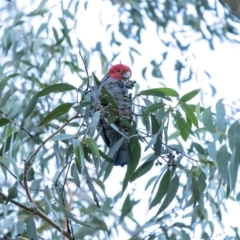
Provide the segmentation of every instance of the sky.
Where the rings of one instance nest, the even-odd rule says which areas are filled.
[[[163,84],[167,87],[178,89],[182,95],[194,89],[202,88],[202,95],[206,106],[214,106],[220,99],[224,99],[223,101],[227,106],[232,106],[232,102],[239,102],[239,92],[240,70],[239,64],[240,52],[240,45],[238,44],[215,42],[215,50],[211,51],[205,42],[195,42],[195,36],[193,36],[191,50],[194,54],[196,58],[192,58],[192,65],[198,74],[195,80],[189,82],[183,85],[180,90],[178,88],[175,75],[171,61],[165,65],[163,70],[164,76],[164,81],[151,77],[150,70],[147,74],[147,81],[142,78],[141,71],[151,60],[159,56],[165,51],[170,51],[160,42],[155,30],[154,24],[146,19],[146,30],[143,31],[141,46],[132,40],[127,40],[117,33],[118,40],[122,42],[120,54],[115,63],[121,62],[127,65],[132,65],[129,56],[128,47],[133,46],[141,51],[141,56],[135,58],[135,64],[131,67],[133,74],[133,79],[140,83],[140,90],[157,87]],[[117,29],[118,21],[117,13],[116,15],[117,7],[113,7],[108,1],[89,1],[88,11],[81,10],[77,16],[78,22],[77,28],[74,34],[78,38],[84,43],[85,48],[90,49],[100,40],[103,44],[104,50],[111,51],[109,45],[109,39],[106,33],[106,26],[110,21],[113,28]],[[140,223],[144,223],[150,214],[147,209],[148,207],[148,197],[141,185],[145,186],[144,181],[149,178],[150,174],[154,174],[161,170],[157,168],[153,168],[152,172],[148,174],[140,180],[135,181],[128,189],[129,194],[134,188],[134,199],[143,199],[135,211]],[[107,193],[111,196],[116,194],[120,189],[116,187],[122,179],[125,173],[125,168],[115,167],[112,174],[106,182],[107,189],[112,189]],[[235,226],[237,221],[231,216],[236,216],[237,210],[240,215],[239,204],[229,201],[228,206],[229,214],[225,214],[223,220],[226,232],[230,231],[230,226]],[[89,67],[89,72],[95,72],[101,79],[101,67],[97,53],[92,55]],[[59,2],[53,3],[48,3],[53,10],[55,19],[50,24],[55,25],[60,7]],[[26,12],[36,7],[33,3],[25,4],[27,3],[19,0],[17,4],[24,6]],[[211,98],[211,91],[209,87],[209,83],[216,87],[217,91],[215,96]],[[175,59],[178,52],[172,50],[169,53],[169,58]],[[202,73],[202,69],[207,71],[211,74],[211,79]],[[73,79],[70,83],[78,86],[78,79]],[[121,233],[121,237],[115,239],[123,239],[128,236]],[[219,232],[215,234],[222,234],[222,228],[218,227]],[[221,235],[214,239],[223,239]],[[122,200],[117,204],[121,207]],[[76,54],[78,54],[78,48],[76,48]]]

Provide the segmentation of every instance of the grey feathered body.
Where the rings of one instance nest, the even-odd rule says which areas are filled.
[[[116,102],[118,107],[118,113],[116,112],[115,116],[119,116],[114,123],[118,128],[122,135],[110,126],[109,126],[104,117],[100,120],[99,124],[99,128],[101,128],[101,135],[106,145],[110,148],[124,135],[128,138],[130,129],[131,119],[132,103],[131,99],[128,94],[128,88],[132,88],[135,82],[131,81],[125,82],[122,80],[113,79],[107,75],[101,80],[102,85],[108,92],[113,98]],[[114,157],[114,165],[118,165],[123,166],[129,162],[131,155],[130,143],[130,139],[125,138],[122,144],[116,153]],[[129,126],[123,125],[122,122],[123,119],[129,123]]]

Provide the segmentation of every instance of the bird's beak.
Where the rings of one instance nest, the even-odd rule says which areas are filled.
[[[132,72],[128,71],[126,72],[122,75],[122,76],[124,80],[126,80],[130,79],[131,75],[131,73]]]

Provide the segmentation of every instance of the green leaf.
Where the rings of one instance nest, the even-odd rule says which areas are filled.
[[[156,216],[158,215],[169,206],[172,201],[176,195],[177,191],[179,187],[179,177],[176,175],[175,175],[170,182],[170,184],[167,191],[166,198],[165,196],[164,200],[157,213]]]
[[[76,112],[81,113],[84,108],[91,105],[92,103],[89,101],[82,101],[80,104],[73,107]]]
[[[55,119],[56,119],[66,113],[70,110],[73,104],[74,103],[64,103],[60,105],[54,109],[45,117],[43,119],[39,125],[40,126],[45,124]]]
[[[99,153],[101,157],[105,159],[108,163],[113,163],[113,159],[112,158],[107,156],[105,153],[100,150],[99,149]],[[100,176],[99,175],[99,177],[100,177]]]
[[[230,185],[232,190],[235,190],[235,188],[237,181],[239,165],[240,154],[240,150],[237,146],[232,152],[230,159],[230,164],[229,168],[230,172],[230,183],[231,183]]]
[[[203,169],[200,169],[200,173],[198,178],[198,182],[199,190],[200,195],[202,195],[206,187],[206,180],[207,178],[205,174],[202,170]]]
[[[226,128],[226,119],[225,121],[226,112],[224,104],[222,102],[218,102],[216,105],[216,118],[217,122],[216,123],[216,127],[219,132],[223,134],[225,134]]]
[[[114,111],[109,111],[109,115],[107,119],[107,124],[110,125],[115,122],[115,116],[113,112]]]
[[[94,224],[90,224],[93,226],[91,226],[87,224],[85,223],[87,222],[81,221],[77,218],[70,212],[67,210],[65,206],[61,206],[63,205],[59,202],[59,205],[62,212],[65,216],[67,218],[78,224],[91,228],[94,228],[95,227]]]
[[[44,14],[48,12],[48,10],[46,9],[39,9],[35,10],[25,16],[32,17],[40,15],[43,16]]]
[[[131,200],[129,195],[128,195],[125,200],[123,204],[123,206],[121,210],[121,215],[119,219],[119,223],[121,223],[126,216],[131,212],[132,212],[132,210],[135,204],[136,205],[140,200],[137,201]]]
[[[180,132],[181,137],[186,141],[190,133],[193,134],[193,133],[190,127],[181,115],[177,112],[177,114],[173,116],[175,121],[176,121],[176,123],[177,127]]]
[[[15,140],[18,133],[18,132],[19,131],[15,132],[8,137],[6,141],[2,146],[0,150],[0,156],[1,156],[8,151],[12,143],[14,143]]]
[[[58,32],[57,32],[56,28],[52,27],[53,32],[55,39],[56,42],[60,41],[59,40]]]
[[[35,240],[39,239],[37,237],[37,233],[36,226],[34,220],[33,215],[31,215],[25,220],[26,226],[26,228],[28,239]]]
[[[215,132],[215,129],[213,123],[212,116],[211,107],[209,107],[203,111],[202,115],[202,119],[205,129],[210,132]]]
[[[206,109],[202,107],[198,104],[199,105],[192,104],[188,104],[188,105],[194,112],[199,113],[197,112],[201,113]]]
[[[102,86],[101,93],[103,97],[99,100],[101,100],[101,104],[105,106],[108,106],[109,104],[111,105],[110,109],[113,109],[117,114],[118,110],[117,112],[118,108],[118,106],[116,102],[109,92],[103,87]]]
[[[33,168],[31,167],[27,172],[26,176],[26,180],[29,182],[33,180],[34,180],[34,175],[35,173]]]
[[[152,134],[155,134],[160,131],[160,127],[161,127],[155,115],[151,115],[150,117],[151,121],[151,130]]]
[[[23,119],[25,119],[30,115],[34,108],[37,103],[38,99],[39,98],[35,96],[34,95],[28,104],[25,111],[24,110],[24,115]]]
[[[143,115],[143,121],[146,122],[146,117],[147,119],[148,115],[154,112],[159,109],[163,108],[165,105],[164,103],[156,103],[148,107],[145,111]]]
[[[174,89],[168,88],[152,88],[154,89],[150,89],[142,91],[137,95],[147,95],[161,97],[168,96],[177,97],[179,96],[178,91],[177,93]]]
[[[59,141],[68,140],[72,139],[77,138],[77,135],[67,134],[57,134],[59,135],[55,135],[52,139],[54,141]]]
[[[98,123],[100,118],[101,111],[98,111],[94,113],[91,119],[91,121],[89,125],[89,134],[92,138],[93,137],[97,128]]]
[[[171,178],[170,172],[169,169],[167,169],[162,178],[159,184],[159,186],[156,194],[149,207],[149,209],[150,209],[160,203],[163,198],[166,194],[169,187],[170,182]]]
[[[13,198],[17,198],[18,194],[17,184],[14,185],[14,186],[8,189],[8,193],[7,202],[10,200],[15,199]]]
[[[91,191],[92,194],[95,202],[98,207],[99,209],[100,207],[99,201],[97,197],[97,193],[94,186],[92,182],[92,180],[88,173],[87,168],[85,168],[85,171],[86,181],[90,191]]]
[[[121,146],[125,138],[123,137],[121,137],[118,141],[114,143],[112,147],[110,148],[108,153],[107,156],[111,158],[113,158],[115,154]]]
[[[76,89],[74,86],[66,83],[57,83],[59,84],[54,84],[49,86],[38,92],[34,95],[34,97],[39,98],[47,95],[51,93],[58,92],[64,92]]]
[[[44,198],[50,210],[51,214],[54,218],[54,220],[57,224],[59,228],[61,228],[61,224],[58,216],[55,210],[52,205],[54,204],[51,203],[51,199],[49,199],[50,195],[49,197],[49,191],[46,187],[43,192],[44,192]]]
[[[79,140],[80,139],[74,139],[73,142],[73,148],[76,158],[76,163],[79,174],[83,174],[84,172],[85,167],[84,158],[84,152],[82,144]]]
[[[77,185],[75,186],[80,186],[81,182],[80,181],[79,175],[77,169],[77,167],[75,163],[74,162],[71,166],[71,172],[70,170],[71,173],[71,177],[73,178],[73,182]]]
[[[236,121],[229,127],[228,134],[228,138],[230,147],[232,151],[233,151],[235,147],[239,147],[240,141],[240,124],[238,119],[237,121]]]
[[[194,112],[191,107],[186,104],[187,103],[181,102],[180,103],[181,107],[184,112],[185,112],[186,116],[186,118],[188,118],[198,129],[198,120],[194,113]]]
[[[182,96],[179,101],[182,102],[186,102],[190,100],[196,96],[201,90],[202,89],[198,89],[194,90]]]
[[[135,181],[138,178],[142,176],[148,172],[153,167],[154,161],[147,161],[143,163],[132,175],[130,179],[131,182]]]
[[[5,125],[9,123],[9,119],[8,119],[4,117],[0,118],[0,127]]]
[[[124,193],[125,189],[126,189],[131,177],[136,169],[138,165],[141,155],[141,146],[137,137],[132,137],[130,141],[131,151],[131,157],[129,162],[127,166],[127,170],[123,181],[122,191],[122,195]]]
[[[230,154],[227,149],[226,145],[222,145],[224,146],[221,146],[217,153],[217,157],[218,169],[220,174],[225,182],[229,185],[229,178],[228,174],[229,174],[228,166],[230,158]]]
[[[98,147],[95,141],[96,140],[90,139],[92,138],[89,138],[85,139],[86,144],[90,149],[92,153],[93,154],[97,156],[99,156],[99,152]]]
[[[192,178],[192,184],[193,200],[193,207],[195,207],[196,203],[199,201],[200,195],[198,183],[195,177],[193,175]]]
[[[195,142],[193,142],[193,144],[194,148],[198,151],[197,152],[203,155],[206,155],[206,152],[204,148],[199,144]]]
[[[42,23],[38,29],[37,34],[36,32],[36,37],[38,37],[42,31],[43,31],[48,27],[48,23]]]
[[[116,102],[109,92],[103,87],[102,86],[101,91],[102,96],[100,100],[102,105],[107,106],[110,104],[111,105],[111,109],[113,109],[117,114],[118,107]],[[100,82],[97,77],[96,77],[94,73],[93,75],[96,86],[98,86],[99,87],[101,83]]]
[[[109,164],[108,162],[104,162],[106,163],[106,166],[104,174],[103,181],[105,181],[110,175],[114,166],[114,164]]]
[[[157,135],[156,141],[153,146],[153,149],[156,156],[161,156],[162,144],[162,136],[161,138],[162,133],[161,133]]]

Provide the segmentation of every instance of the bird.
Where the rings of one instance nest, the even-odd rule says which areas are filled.
[[[118,109],[114,109],[114,106],[103,106],[101,102],[104,102],[104,95],[103,97],[100,95],[98,103],[98,110],[100,107],[102,113],[98,124],[98,130],[103,140],[109,149],[119,140],[123,137],[125,137],[120,147],[115,153],[113,158],[113,162],[115,166],[123,166],[129,163],[131,156],[130,139],[128,138],[131,127],[131,121],[132,103],[131,94],[128,93],[128,89],[133,88],[136,82],[131,80],[132,72],[129,66],[119,63],[121,64],[112,65],[109,70],[107,74],[100,80],[100,87],[104,88],[112,98]],[[113,123],[115,127],[108,122],[108,116],[111,114],[114,118]]]

